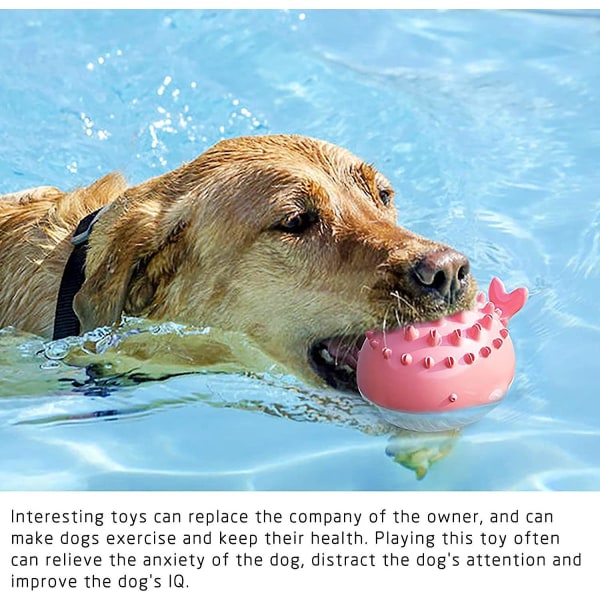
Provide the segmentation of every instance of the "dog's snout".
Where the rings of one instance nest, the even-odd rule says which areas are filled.
[[[453,249],[445,248],[428,253],[419,260],[413,269],[414,279],[419,286],[436,292],[449,302],[453,302],[461,289],[463,283],[469,274],[470,266],[467,257]]]

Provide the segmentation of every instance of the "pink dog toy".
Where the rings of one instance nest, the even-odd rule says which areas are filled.
[[[475,309],[461,312],[434,322],[420,323],[387,332],[367,332],[365,342],[358,356],[357,377],[359,390],[364,397],[377,404],[386,420],[402,428],[417,431],[441,431],[457,428],[477,420],[499,403],[506,393],[514,377],[515,365],[514,348],[507,329],[508,320],[522,308],[528,297],[527,288],[519,288],[508,294],[499,278],[494,278],[489,285],[489,302],[480,291]]]

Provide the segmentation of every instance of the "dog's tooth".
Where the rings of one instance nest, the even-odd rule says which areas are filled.
[[[326,363],[330,364],[334,364],[334,359],[326,348],[323,348],[320,352],[321,357],[324,359]]]
[[[355,370],[347,364],[345,364],[339,368],[341,370],[351,375],[355,374]]]

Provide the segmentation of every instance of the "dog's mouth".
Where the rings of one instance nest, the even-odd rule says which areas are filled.
[[[364,335],[356,336],[338,336],[319,340],[309,348],[308,357],[309,364],[318,376],[327,384],[334,388],[344,391],[358,392],[356,373],[359,352],[365,339]]]

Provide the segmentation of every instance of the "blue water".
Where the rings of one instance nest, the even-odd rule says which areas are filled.
[[[455,438],[407,436],[391,431],[367,403],[310,389],[275,369],[250,377],[239,374],[197,374],[130,386],[89,381],[84,369],[67,364],[40,339],[7,329],[0,334],[0,488],[5,489],[600,489],[600,406],[598,399],[600,240],[600,13],[588,12],[480,12],[250,11],[38,12],[0,13],[0,194],[45,183],[67,189],[86,184],[112,170],[122,170],[133,184],[178,166],[224,137],[281,132],[311,135],[344,145],[386,173],[396,188],[401,224],[454,245],[471,257],[473,271],[483,286],[496,274],[510,286],[528,285],[531,295],[528,305],[510,324],[517,351],[517,376],[508,396],[498,408]],[[420,480],[411,468],[425,456],[435,462]]]

